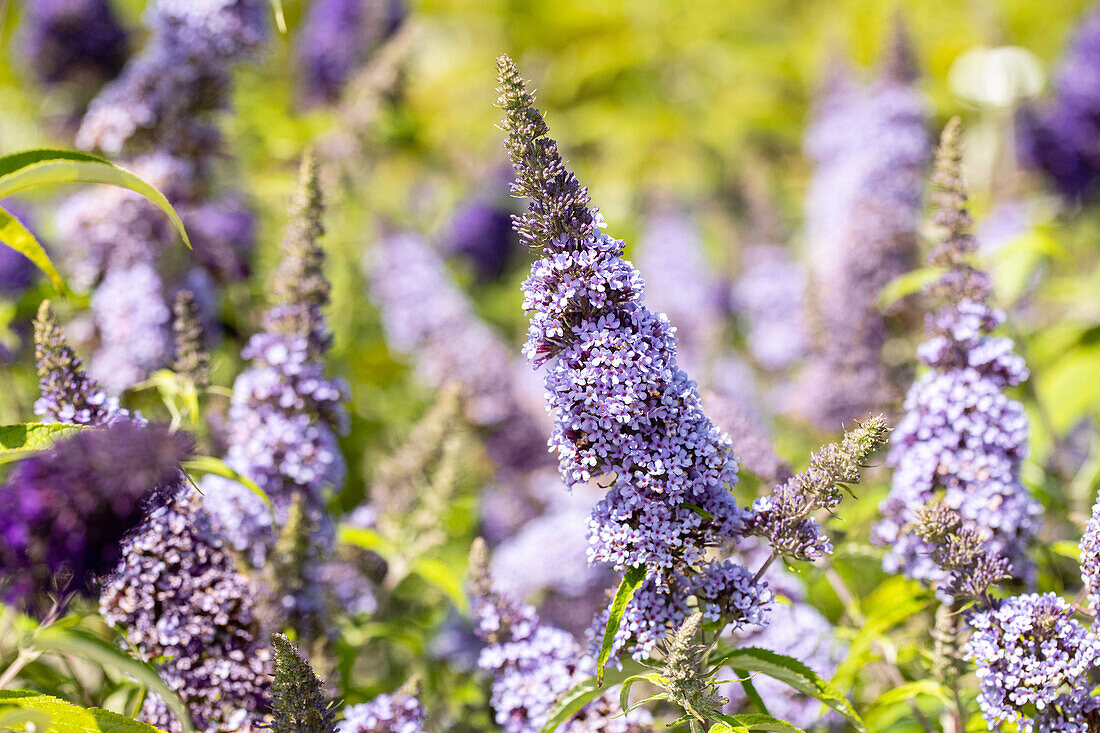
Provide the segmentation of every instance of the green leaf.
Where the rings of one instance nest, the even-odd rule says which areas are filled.
[[[751,676],[746,670],[738,669],[733,669],[734,672],[738,677],[747,697],[757,708],[760,713],[765,715],[770,714],[765,703],[752,682]]]
[[[67,295],[67,289],[62,278],[43,247],[29,230],[17,219],[4,209],[0,207],[0,242],[9,246],[25,256],[35,265],[45,273],[58,292],[63,295]]]
[[[80,628],[64,628],[49,626],[37,633],[32,643],[37,649],[76,656],[90,661],[104,668],[112,668],[124,673],[160,696],[182,724],[184,731],[194,731],[187,709],[176,692],[163,681],[151,665],[133,657],[114,645]]]
[[[11,708],[47,716],[49,721],[47,730],[51,733],[160,733],[157,728],[99,708],[81,708],[57,698],[29,691],[19,690],[7,691],[0,691],[0,705]],[[5,717],[12,713],[5,711]]]
[[[626,607],[637,589],[646,578],[646,568],[640,565],[632,568],[625,574],[619,586],[611,606],[597,661],[596,672],[596,680],[597,686],[602,685],[604,669],[610,657],[615,636],[618,630]]]
[[[870,707],[886,707],[897,703],[910,701],[921,695],[925,695],[934,697],[945,706],[950,704],[949,690],[937,681],[928,679],[909,682],[892,688],[880,695],[871,703]]]
[[[846,718],[855,728],[863,733],[867,733],[866,725],[845,697],[832,685],[807,666],[796,659],[767,650],[753,647],[715,651],[710,660],[715,667],[726,666],[736,669],[765,674],[786,683],[795,689],[817,699]]]
[[[275,511],[273,503],[261,487],[252,480],[228,466],[223,460],[209,456],[199,456],[183,462],[184,469],[190,473],[194,472],[217,475],[240,483],[262,499],[271,513],[274,523]]]
[[[16,731],[26,730],[26,725],[31,724],[36,727],[33,729],[40,732],[49,730],[50,715],[42,711],[4,705],[0,705],[0,730],[5,731],[9,730]]]
[[[14,425],[0,426],[0,464],[20,459],[47,449],[56,442],[67,438],[83,430],[92,429],[86,426],[57,423],[23,423]]]
[[[464,589],[462,572],[457,572],[440,559],[429,557],[417,557],[412,564],[411,571],[433,586],[443,591],[464,615],[469,612],[469,601]]]
[[[287,28],[282,0],[270,0],[276,23],[277,28],[281,34],[287,34]]]
[[[0,158],[0,198],[25,190],[45,185],[69,183],[101,183],[125,188],[146,197],[163,211],[171,221],[186,245],[190,248],[190,240],[180,218],[166,197],[154,187],[133,173],[97,156],[78,151],[42,148],[23,151]]]
[[[633,675],[623,681],[620,690],[620,706],[624,712],[630,711],[629,696],[630,690],[635,682],[645,681],[663,689],[666,685],[667,681],[663,676],[656,672],[652,671]]]
[[[590,677],[576,684],[565,693],[558,701],[540,730],[540,733],[553,733],[561,725],[578,712],[586,705],[602,694],[601,685],[595,677]],[[636,675],[643,669],[641,665],[631,659],[625,662],[622,669],[611,669],[605,675],[604,680],[610,687],[618,684]]]
[[[709,733],[740,733],[750,731],[771,731],[781,733],[805,733],[801,729],[788,722],[768,715],[758,714],[731,715],[719,713],[715,716],[721,721],[710,728]]]
[[[878,302],[878,307],[883,310],[887,309],[899,300],[907,296],[921,291],[944,274],[946,268],[936,267],[922,267],[903,274],[890,281],[879,293]]]

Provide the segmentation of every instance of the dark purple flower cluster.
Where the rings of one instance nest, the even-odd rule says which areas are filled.
[[[311,102],[331,102],[338,99],[347,81],[366,62],[371,51],[380,43],[394,33],[404,20],[406,9],[404,0],[318,0],[309,6],[303,25],[298,34],[298,51],[301,89],[305,98]]]
[[[991,551],[981,533],[971,527],[964,526],[960,515],[939,501],[919,510],[913,530],[931,549],[931,559],[946,576],[937,589],[945,596],[954,600],[957,606],[975,599],[983,599],[990,587],[1011,576],[1011,568],[1007,559]]]
[[[119,23],[107,0],[38,0],[27,4],[24,20],[24,49],[31,66],[39,78],[45,83],[74,82],[93,85],[113,78],[122,68],[128,53],[127,35]]]
[[[603,478],[610,488],[590,519],[590,561],[610,562],[618,572],[641,564],[650,573],[656,588],[667,592],[671,578],[703,563],[705,547],[736,539],[744,510],[738,506],[728,488],[737,481],[737,465],[728,440],[704,414],[694,385],[676,363],[676,341],[667,318],[648,309],[642,301],[644,285],[638,272],[622,257],[623,243],[600,232],[601,216],[589,209],[587,192],[567,169],[514,64],[503,56],[499,63],[507,145],[518,176],[512,192],[531,199],[527,213],[515,220],[520,239],[541,252],[524,286],[524,308],[532,317],[524,352],[536,367],[545,364],[548,408],[556,423],[549,443],[558,454],[561,474],[569,486]]]
[[[34,455],[20,462],[0,489],[0,505],[6,508],[0,515],[0,576],[10,581],[2,594],[7,601],[33,607],[50,591],[87,593],[100,576],[111,569],[121,556],[119,544],[123,536],[141,522],[148,500],[179,485],[179,463],[191,450],[190,440],[159,425],[142,426],[125,420],[107,426],[79,432],[42,453]]]
[[[932,558],[932,547],[917,533],[905,531],[923,507],[938,499],[961,515],[964,526],[976,530],[989,544],[990,553],[1007,558],[1016,577],[1027,579],[1033,571],[1025,550],[1038,527],[1041,507],[1020,480],[1020,466],[1027,452],[1029,425],[1023,406],[1005,395],[1003,390],[1026,380],[1029,372],[1007,338],[990,336],[989,332],[1003,321],[1003,315],[988,304],[991,289],[989,277],[966,262],[977,246],[969,233],[970,223],[961,176],[957,122],[946,127],[937,160],[934,222],[947,233],[930,260],[947,271],[929,292],[944,304],[927,318],[929,338],[919,349],[919,358],[929,369],[912,385],[905,402],[906,415],[896,430],[888,462],[895,470],[891,492],[881,505],[883,518],[874,529],[875,540],[889,547],[884,566],[933,584],[945,578]]]
[[[344,711],[344,718],[337,726],[338,733],[422,733],[424,729],[425,712],[417,699],[411,696],[382,694],[370,702],[347,706]]]
[[[293,570],[303,581],[281,604],[289,613],[310,617],[324,608],[320,569],[324,558],[333,548],[335,529],[326,508],[328,492],[341,489],[347,468],[337,438],[347,427],[347,417],[342,404],[346,399],[346,384],[325,376],[324,356],[331,341],[323,313],[329,299],[329,285],[323,273],[324,253],[320,246],[323,208],[314,159],[308,153],[303,160],[300,187],[283,244],[283,257],[272,284],[274,304],[264,313],[264,330],[251,338],[241,354],[253,364],[236,378],[230,408],[229,448],[225,460],[233,469],[256,482],[273,503],[276,523],[285,529],[293,507],[302,531],[310,537],[306,542],[308,558],[298,558],[303,564]],[[223,477],[207,475],[202,482],[206,505],[231,547],[247,554],[254,565],[262,566],[277,539],[270,508],[246,486]],[[293,545],[300,539],[288,538]]]
[[[451,217],[445,239],[445,245],[448,252],[461,256],[469,263],[478,279],[483,282],[496,279],[505,271],[516,249],[516,239],[511,227],[511,216],[509,211],[503,207],[484,200],[472,200],[461,205]]]
[[[1100,172],[1100,147],[1096,144],[1100,133],[1100,79],[1095,72],[1100,60],[1100,9],[1094,7],[1077,23],[1073,38],[1053,78],[1054,97],[1046,107],[1025,111],[1020,121],[1020,148],[1025,164],[1043,171],[1067,199],[1077,199],[1095,192]]]
[[[484,544],[478,541],[471,554],[471,591],[477,636],[487,644],[480,654],[478,666],[493,676],[491,703],[497,724],[507,733],[537,733],[562,694],[595,671],[592,659],[583,655],[580,646],[568,632],[541,624],[535,609],[493,589],[487,570],[487,558]],[[650,720],[644,713],[625,714],[608,693],[589,704],[564,724],[561,730],[573,733],[600,731],[607,733],[633,733]]]
[[[909,270],[916,256],[916,238],[926,166],[931,156],[924,100],[913,84],[915,76],[906,41],[900,34],[880,79],[864,91],[845,76],[830,79],[804,145],[815,166],[807,211],[815,331],[821,332],[794,399],[796,412],[820,428],[834,430],[845,422],[887,408],[895,393],[891,377],[880,360],[888,332],[877,302],[880,291],[891,280]]]
[[[981,688],[978,701],[990,729],[1004,721],[1014,722],[1022,733],[1056,730],[1088,732],[1100,718],[1095,700],[1089,697],[1088,675],[1100,661],[1100,636],[1073,620],[1074,608],[1054,593],[1016,596],[998,601],[990,608],[970,614],[969,621],[972,633],[965,647],[965,657],[975,663]]]
[[[214,531],[199,494],[183,484],[183,475],[176,471],[175,493],[151,512],[142,527],[123,542],[121,560],[106,583],[100,597],[100,613],[109,625],[121,627],[140,658],[155,663],[159,674],[182,698],[197,729],[208,733],[241,729],[248,724],[261,722],[272,668],[270,651],[256,611],[260,595],[249,579],[238,571],[234,559]],[[183,729],[159,696],[149,696],[140,719],[173,733]]]

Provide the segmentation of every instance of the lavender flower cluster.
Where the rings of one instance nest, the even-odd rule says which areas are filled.
[[[347,390],[343,382],[324,377],[324,357],[331,341],[322,310],[329,300],[329,285],[323,274],[324,254],[317,241],[323,233],[321,221],[323,210],[315,160],[308,153],[302,160],[300,186],[283,243],[283,257],[272,284],[274,303],[264,314],[264,330],[251,338],[241,354],[254,363],[236,378],[229,414],[231,424],[226,464],[258,484],[274,504],[274,518],[285,533],[301,533],[301,537],[287,536],[288,548],[277,548],[272,513],[258,496],[239,483],[212,474],[203,478],[205,505],[231,548],[248,554],[250,561],[259,568],[274,550],[295,564],[296,584],[278,604],[304,627],[313,627],[325,607],[321,565],[333,549],[335,530],[326,506],[328,491],[341,489],[347,469],[337,436],[347,430],[347,417],[343,407]]]
[[[793,260],[785,247],[772,244],[761,244],[747,248],[742,255],[742,274],[734,284],[732,296],[735,305],[747,323],[747,346],[755,361],[766,369],[778,371],[789,367],[804,355],[809,341],[803,314],[805,309],[807,274],[801,264]]]
[[[568,632],[541,624],[535,609],[495,590],[487,570],[487,556],[484,544],[479,540],[471,553],[471,592],[477,636],[486,644],[479,657],[478,666],[493,676],[491,703],[496,721],[506,733],[538,733],[561,695],[576,683],[595,672],[592,659],[583,655],[580,646]],[[650,720],[646,713],[624,713],[608,692],[565,721],[560,730],[570,733],[641,733]]]
[[[816,165],[808,202],[807,222],[815,328],[821,332],[795,398],[795,411],[819,428],[833,430],[845,421],[887,408],[894,395],[893,381],[880,356],[889,331],[877,305],[878,294],[887,283],[910,269],[916,254],[916,235],[926,166],[930,157],[930,141],[927,133],[925,103],[913,83],[916,76],[907,41],[900,29],[882,75],[870,88],[862,89],[842,71],[827,82],[815,119],[806,136],[805,150]]]
[[[238,195],[216,196],[213,185],[214,162],[221,154],[220,135],[209,113],[226,103],[230,86],[229,65],[255,54],[265,34],[267,8],[261,0],[158,0],[147,9],[146,19],[152,39],[126,66],[121,74],[92,101],[77,134],[78,146],[127,156],[127,166],[165,193],[194,235],[198,267],[168,257],[175,235],[155,206],[124,189],[95,189],[75,194],[58,209],[57,222],[75,282],[83,288],[98,287],[91,305],[101,347],[92,363],[92,372],[114,390],[127,388],[171,361],[170,302],[181,284],[190,279],[190,289],[203,292],[211,287],[195,288],[194,279],[230,279],[244,276],[252,238],[251,216]]]
[[[1071,43],[1054,75],[1053,81],[1054,97],[1045,107],[1025,111],[1020,120],[1020,147],[1024,163],[1045,173],[1065,197],[1075,200],[1095,193],[1097,180],[1100,175],[1100,152],[1095,141],[1100,132],[1100,80],[1093,71],[1100,62],[1100,9],[1092,8],[1077,22]]]
[[[337,725],[337,733],[422,733],[425,717],[424,709],[415,697],[398,694],[392,695],[382,694],[369,702],[348,706],[344,711],[344,719]]]
[[[1037,529],[1041,508],[1020,480],[1020,466],[1027,453],[1028,421],[1022,405],[1008,398],[1002,390],[1026,380],[1029,372],[1007,338],[988,335],[1004,318],[989,305],[990,279],[965,261],[977,246],[969,233],[970,219],[965,208],[966,196],[961,177],[957,123],[945,128],[937,160],[934,222],[947,233],[930,260],[947,271],[931,290],[944,304],[927,318],[928,339],[919,349],[920,360],[930,369],[912,385],[905,402],[906,415],[897,428],[888,462],[895,470],[891,492],[881,505],[883,518],[874,529],[873,539],[889,547],[884,567],[934,584],[945,578],[931,557],[932,548],[918,533],[907,531],[921,509],[938,498],[961,515],[964,525],[978,531],[990,544],[990,552],[1007,558],[1016,577],[1027,579],[1033,570],[1025,549]]]
[[[222,730],[237,730],[262,721],[272,664],[266,636],[257,614],[260,590],[236,568],[235,560],[216,533],[199,494],[183,484],[183,476],[178,471],[174,495],[150,512],[141,528],[123,542],[121,560],[104,587],[99,601],[100,613],[109,625],[121,627],[140,658],[156,663],[158,674],[179,694],[199,730],[211,733]],[[180,723],[159,696],[149,695],[140,718],[170,733],[182,731]]]

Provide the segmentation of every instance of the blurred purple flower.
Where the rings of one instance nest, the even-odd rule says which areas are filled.
[[[517,247],[517,242],[511,227],[511,214],[507,209],[484,201],[474,200],[461,205],[452,216],[447,228],[445,247],[448,252],[461,256],[470,264],[479,281],[490,281],[499,277],[505,270]]]
[[[126,32],[119,23],[107,0],[36,0],[27,4],[24,19],[24,51],[36,75],[45,83],[76,82],[94,85],[113,78],[123,66],[128,53],[128,41]]]
[[[349,706],[344,709],[344,718],[337,726],[337,733],[420,733],[424,730],[425,712],[417,698],[398,693],[393,695],[383,694],[368,702]]]
[[[185,435],[170,433],[166,427],[120,421],[110,425],[77,433],[44,452],[21,461],[0,489],[0,504],[6,508],[0,517],[0,576],[9,580],[3,591],[5,601],[34,607],[42,597],[50,591],[88,593],[100,575],[110,570],[122,555],[119,544],[123,537],[142,520],[147,502],[156,494],[172,491],[182,479],[177,465],[188,455],[192,445]]]

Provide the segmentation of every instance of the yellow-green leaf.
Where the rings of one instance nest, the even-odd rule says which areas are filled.
[[[604,669],[610,658],[615,636],[618,631],[626,607],[637,589],[646,578],[646,566],[639,565],[628,570],[622,579],[612,603],[598,656],[596,670],[596,680],[597,686],[602,685]]]
[[[90,429],[86,426],[57,423],[23,423],[0,427],[0,464],[23,458],[48,448],[56,442],[68,438],[80,431]]]
[[[11,710],[23,711],[48,716],[48,730],[53,733],[159,733],[157,728],[99,708],[81,708],[58,698],[29,691],[19,690],[10,691],[4,690],[0,692],[0,709],[5,717],[13,714]]]
[[[275,510],[272,502],[263,489],[251,479],[233,469],[220,459],[208,456],[199,456],[183,463],[184,469],[190,473],[203,473],[217,475],[240,483],[262,499],[272,514],[273,520]]]
[[[4,209],[0,207],[0,242],[14,249],[25,256],[35,265],[45,273],[58,292],[64,295],[68,292],[62,278],[43,247],[29,230],[17,219]]]

